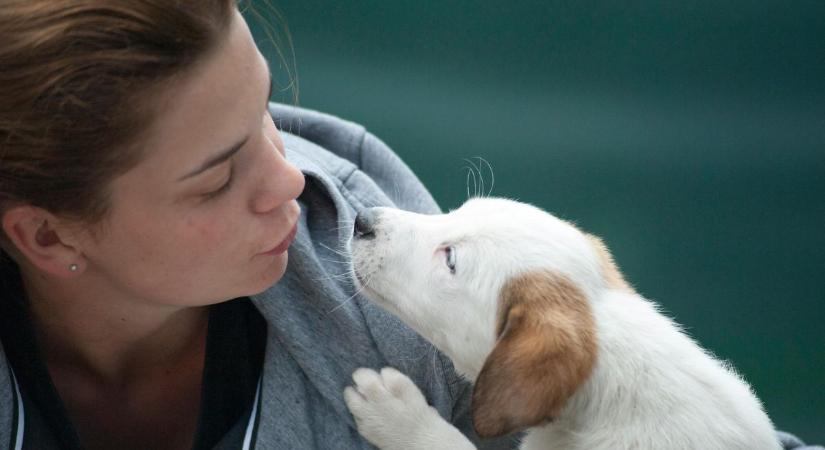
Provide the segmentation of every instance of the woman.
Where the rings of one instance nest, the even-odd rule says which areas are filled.
[[[447,362],[398,322],[355,296],[339,249],[357,208],[390,203],[420,211],[438,211],[435,202],[407,168],[382,143],[357,126],[316,113],[268,104],[271,76],[234,1],[20,0],[0,3],[0,204],[4,258],[0,299],[0,447],[43,449],[365,448],[341,395],[355,367],[393,365],[412,375],[442,413],[469,430],[466,385],[457,379]],[[279,135],[271,115],[292,134]]]

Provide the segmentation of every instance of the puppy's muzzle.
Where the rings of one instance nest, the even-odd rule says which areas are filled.
[[[353,234],[355,238],[366,239],[373,239],[375,236],[375,227],[378,215],[374,208],[366,208],[358,213],[355,219]]]

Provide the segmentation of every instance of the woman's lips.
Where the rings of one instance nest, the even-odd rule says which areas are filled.
[[[278,255],[286,252],[289,247],[294,240],[296,236],[297,232],[297,222],[290,231],[283,241],[273,248],[260,254],[265,255]]]

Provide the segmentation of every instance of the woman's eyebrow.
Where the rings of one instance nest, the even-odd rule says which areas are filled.
[[[224,162],[230,158],[241,149],[248,140],[250,136],[247,136],[240,141],[210,158],[194,170],[176,180],[179,182],[197,175]]]
[[[210,158],[197,168],[194,170],[181,177],[177,181],[179,182],[197,175],[224,162],[230,158],[241,149],[248,140],[250,136],[246,136],[244,139]],[[269,81],[269,89],[265,101],[265,107],[268,111],[268,104],[273,92],[273,77],[272,72],[268,69]],[[269,65],[267,63],[267,68],[269,69]]]

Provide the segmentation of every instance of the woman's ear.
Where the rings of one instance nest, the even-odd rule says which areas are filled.
[[[530,273],[511,280],[502,290],[499,306],[498,342],[485,363],[476,381],[472,402],[474,427],[478,435],[485,438],[502,436],[552,420],[560,414],[568,399],[588,377],[592,371],[597,351],[593,317],[586,296],[567,277],[547,271]]]
[[[63,227],[61,221],[55,216],[44,209],[28,205],[19,205],[12,207],[5,211],[2,217],[2,227],[7,237],[18,253],[33,266],[42,271],[55,276],[66,278],[75,276],[80,273],[83,262],[82,254],[76,247],[74,242],[69,238],[68,228]]]

